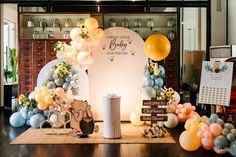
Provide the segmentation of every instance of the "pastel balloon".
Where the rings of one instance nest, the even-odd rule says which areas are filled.
[[[236,140],[235,140],[231,142],[229,147],[228,151],[232,156],[236,157]]]
[[[213,143],[213,139],[209,138],[202,138],[201,141],[202,145],[204,149],[209,150],[213,149],[213,145],[214,147]]]
[[[228,152],[227,148],[222,149],[215,147],[213,147],[213,150],[218,154],[224,154]]]
[[[144,45],[144,52],[148,58],[149,58],[155,61],[160,61],[166,58],[169,54],[171,49],[171,45],[169,41],[164,35],[158,34],[154,34],[150,36],[149,36],[145,42]]]
[[[33,115],[30,119],[30,125],[34,128],[39,128],[40,127],[40,123],[42,123],[45,119],[45,117],[41,114],[37,114]]]
[[[214,137],[215,137],[221,134],[222,130],[222,129],[221,125],[217,123],[214,123],[210,125],[210,131]]]
[[[136,111],[132,111],[134,112],[131,112],[130,116],[130,120],[133,125],[138,126],[142,125],[144,122],[142,121],[140,121],[140,116],[142,115],[138,112]]]
[[[184,114],[178,114],[178,117],[177,115],[179,122],[185,122],[187,118],[188,117]]]
[[[104,34],[104,31],[100,28],[98,28],[92,31],[92,33],[94,38],[97,39],[102,38]]]
[[[20,112],[16,112],[11,115],[9,120],[11,125],[14,127],[19,127],[23,126],[26,122],[26,119],[23,118],[21,113]]]
[[[168,128],[175,128],[178,124],[178,119],[176,115],[172,113],[168,113],[168,115],[167,113],[168,119],[165,123],[164,121],[164,125]]]
[[[179,142],[182,148],[188,151],[194,151],[198,149],[201,145],[201,140],[196,134],[196,133],[191,132],[187,130],[182,133],[181,134],[179,138]]]
[[[224,128],[230,129],[228,130],[234,129],[234,126],[230,123],[225,123],[223,127]]]
[[[173,98],[174,96],[175,103],[177,103],[177,105],[180,101],[180,96],[178,92],[174,91]]]
[[[229,143],[225,136],[221,135],[219,136],[217,136],[214,140],[214,146],[220,149],[223,149],[227,147]]]
[[[38,103],[37,105],[38,109],[43,111],[44,110],[48,108],[49,107],[45,104]]]
[[[150,87],[144,87],[142,90],[142,97],[144,100],[148,100],[154,97],[156,97],[156,90],[154,88]]]
[[[91,17],[89,18],[87,18],[84,23],[84,25],[89,31],[96,30],[94,29],[98,28],[98,22],[95,18]]]
[[[171,104],[166,106],[167,113],[173,113],[175,110],[175,105]]]
[[[81,37],[80,34],[80,29],[78,28],[73,28],[70,33],[70,36],[73,41],[79,41]]]

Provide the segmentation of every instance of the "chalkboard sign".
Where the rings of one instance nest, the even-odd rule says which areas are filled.
[[[147,116],[148,115],[142,115],[140,118],[141,121],[151,121],[151,125],[152,124],[158,121],[167,121],[167,117],[166,112],[167,114],[166,107],[166,106],[168,102],[167,100],[158,100],[155,98],[150,99],[152,100],[143,100],[143,106],[146,106],[142,108],[142,114],[151,114]]]

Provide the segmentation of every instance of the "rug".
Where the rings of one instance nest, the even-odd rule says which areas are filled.
[[[144,127],[138,127],[133,125],[129,123],[122,123],[121,126],[122,137],[118,139],[107,139],[103,138],[103,123],[96,123],[99,127],[99,131],[100,132],[89,135],[89,138],[80,138],[66,134],[71,130],[69,129],[59,129],[53,130],[48,128],[42,130],[38,129],[30,128],[20,135],[13,140],[10,144],[138,144],[159,143],[176,143],[172,136],[167,132],[164,137],[160,138],[147,138],[142,136],[143,128]],[[53,134],[56,132],[58,134]]]

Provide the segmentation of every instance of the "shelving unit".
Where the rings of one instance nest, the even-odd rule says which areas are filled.
[[[176,33],[174,38],[170,40],[172,48],[170,54],[165,61],[161,63],[166,69],[165,85],[168,87],[172,87],[177,90],[179,89],[179,66],[180,62],[179,55],[179,40],[177,34],[178,29],[177,18],[177,13],[165,13],[123,14],[100,14],[48,14],[24,13],[20,15],[19,21],[20,43],[19,67],[23,67],[19,69],[19,93],[23,93],[28,94],[33,90],[36,85],[37,76],[42,67],[46,64],[52,60],[56,59],[56,53],[54,50],[54,44],[59,41],[64,41],[68,43],[72,40],[68,39],[64,39],[63,35],[65,31],[70,31],[77,26],[78,19],[82,18],[84,20],[91,16],[97,19],[100,27],[104,29],[111,27],[109,21],[112,17],[116,22],[116,26],[121,27],[122,25],[122,19],[126,18],[129,22],[129,26],[128,28],[133,30],[136,32],[145,40],[149,35],[157,33],[161,33],[167,36],[170,31],[174,31]],[[39,26],[39,22],[42,18],[46,19],[47,23],[47,27],[43,28]],[[52,23],[55,18],[59,19],[60,27],[53,27]],[[66,18],[71,18],[71,26],[66,28],[64,24]],[[27,27],[27,21],[30,17],[34,22],[34,27]],[[147,22],[149,18],[153,19],[154,27],[148,27]],[[137,27],[134,24],[136,18],[139,18],[141,22],[141,27]],[[39,39],[33,39],[33,32],[38,30],[39,34]],[[174,20],[173,26],[168,26],[168,18]],[[49,38],[48,35],[49,30],[53,32],[53,38]]]

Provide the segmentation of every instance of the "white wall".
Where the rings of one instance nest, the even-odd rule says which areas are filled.
[[[211,3],[211,28],[212,32],[211,37],[211,44],[212,46],[221,45],[225,45],[226,43],[226,0],[221,0],[221,11],[217,11],[217,4],[218,0],[212,0]],[[234,1],[236,0],[231,0]],[[220,5],[219,3],[218,5]]]
[[[236,44],[236,0],[228,0],[228,36],[229,44]]]

